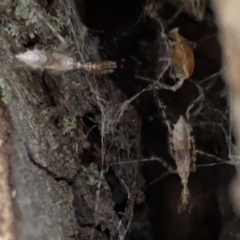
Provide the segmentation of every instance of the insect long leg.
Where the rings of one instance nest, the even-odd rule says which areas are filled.
[[[177,171],[176,170],[172,168],[168,163],[161,158],[160,157],[156,157],[155,160],[156,160],[162,164],[165,169],[166,167],[167,171],[168,172],[165,172],[159,177],[148,184],[147,187],[151,185],[161,179],[169,175],[170,174],[175,173],[176,175]]]
[[[48,27],[59,40],[61,44],[60,45],[58,48],[58,50],[61,49],[65,49],[69,46],[68,45],[64,38],[61,36],[56,27],[53,26],[42,14],[37,11],[36,10],[36,14]]]
[[[154,95],[157,105],[159,109],[160,113],[162,116],[168,129],[168,135],[169,147],[169,151],[172,156],[174,156],[174,147],[171,140],[172,140],[172,135],[173,131],[170,123],[168,119],[167,118],[166,112],[165,110],[165,106],[161,100],[157,95],[157,90],[154,89],[153,92],[154,90]]]
[[[222,164],[226,163],[227,164],[233,164],[234,166],[234,161],[232,159],[228,160],[224,160],[218,157],[213,154],[208,153],[200,150],[196,150],[196,153],[198,153],[202,155],[207,157],[212,158],[218,161],[218,164],[222,163]]]
[[[159,180],[160,180],[165,177],[169,175],[170,174],[172,174],[168,172],[164,172],[162,175],[148,184],[145,186],[147,187],[151,185]]]
[[[204,80],[199,81],[199,83],[204,84],[205,84],[210,81],[210,83],[205,88],[197,84],[192,81],[198,89],[199,90],[199,94],[198,98],[194,100],[190,106],[188,108],[186,112],[186,116],[188,120],[190,117],[190,113],[191,109],[195,106],[195,104],[202,100],[204,100],[204,95],[210,91],[210,90],[214,85],[217,79],[222,73],[225,68],[225,67],[219,71],[211,75],[206,78],[202,79]],[[203,90],[204,89],[204,92]]]
[[[167,162],[162,159],[163,158],[157,157],[156,160],[162,164],[164,168],[165,167],[168,171],[170,173],[177,173],[176,170],[175,170],[168,164],[167,163]]]
[[[153,90],[154,94],[155,100],[157,104],[158,108],[160,112],[160,113],[164,119],[166,125],[168,129],[168,133],[171,133],[172,131],[172,129],[170,123],[167,118],[165,108],[166,107],[163,103],[158,96],[157,91],[156,89]]]
[[[197,99],[196,98],[188,108],[186,112],[186,117],[189,122],[190,116],[190,112],[191,110],[195,105],[197,103],[201,100],[203,99],[204,95],[204,93],[203,93],[199,95]]]

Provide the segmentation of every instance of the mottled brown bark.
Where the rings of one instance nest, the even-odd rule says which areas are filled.
[[[1,101],[0,104],[0,240],[15,240],[14,222],[15,224],[13,211],[12,194],[12,190],[10,184],[10,177],[11,163],[15,157],[15,153],[13,149],[13,127],[11,123],[9,113],[6,107]]]

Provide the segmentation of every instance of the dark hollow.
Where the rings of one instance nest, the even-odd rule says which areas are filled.
[[[177,213],[177,206],[180,199],[182,187],[179,176],[172,174],[148,186],[147,185],[162,174],[165,170],[159,162],[146,163],[139,174],[143,174],[146,184],[144,191],[146,196],[146,201],[135,208],[133,223],[138,223],[131,227],[126,239],[143,240],[155,239],[168,240],[215,240],[219,239],[225,219],[224,211],[231,211],[228,189],[235,171],[230,165],[218,165],[211,167],[200,168],[189,176],[189,188],[194,206],[191,213]],[[160,33],[160,28],[156,22],[143,14],[145,3],[141,0],[86,0],[83,5],[85,10],[83,20],[93,35],[98,36],[100,40],[100,46],[99,51],[102,58],[117,61],[118,65],[117,71],[111,75],[111,79],[124,94],[129,98],[148,85],[148,82],[135,78],[134,74],[146,76],[152,79],[156,78],[157,59],[159,58],[159,52],[156,40]],[[201,80],[220,70],[221,66],[221,51],[217,37],[217,29],[214,23],[214,16],[211,9],[207,9],[208,21],[198,22],[185,13],[181,13],[166,27],[166,31],[179,26],[181,35],[198,45],[194,50],[195,58],[195,70],[191,78],[202,86],[205,91],[211,80],[202,84]],[[163,118],[157,106],[152,92],[148,92],[141,95],[133,104],[142,120],[141,139],[142,154],[148,157],[152,154],[163,157],[171,166],[175,166],[174,160],[170,155],[168,150],[167,129]],[[190,117],[196,144],[196,148],[218,156],[224,159],[228,158],[228,149],[224,134],[220,128],[208,126],[201,127],[197,122],[202,121],[213,123],[218,118],[220,123],[225,121],[208,110],[203,110],[200,115]],[[175,92],[163,90],[158,91],[158,97],[165,103],[167,116],[172,123],[176,122],[180,115],[184,115],[188,107],[198,95],[198,90],[192,82],[186,80],[182,88]],[[226,109],[227,103],[225,98],[220,98],[220,93],[224,88],[224,82],[219,76],[213,87],[206,93],[204,102],[217,109]],[[167,3],[159,13],[162,20],[165,24],[178,10],[172,5]],[[197,164],[210,163],[217,161],[206,157],[197,155]],[[126,199],[121,203],[116,203],[116,211],[123,210],[126,204]],[[85,123],[91,127],[91,122],[85,117]],[[220,201],[220,195],[226,196]],[[194,111],[200,104],[196,104]]]

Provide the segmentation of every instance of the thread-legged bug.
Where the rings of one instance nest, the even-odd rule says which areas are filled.
[[[185,115],[181,115],[175,124],[172,124],[173,128],[167,119],[166,114],[164,110],[162,110],[162,114],[165,120],[168,130],[168,137],[169,151],[175,162],[176,166],[176,171],[171,167],[167,166],[168,170],[173,173],[177,173],[181,179],[181,181],[183,188],[181,198],[181,203],[178,207],[179,212],[187,210],[190,212],[191,211],[190,200],[190,192],[188,188],[188,180],[190,173],[196,171],[196,158],[197,152],[195,146],[194,138],[192,134],[192,128],[189,121],[190,114],[189,113],[197,101],[201,99],[201,96],[191,104],[188,108]],[[157,98],[157,103],[160,108],[164,109],[163,104],[159,98]],[[163,159],[158,159],[162,163],[163,163]],[[166,167],[166,163],[162,164]],[[156,91],[155,96],[156,98]]]
[[[51,69],[60,72],[66,71],[70,71],[76,69],[83,69],[87,71],[96,75],[101,75],[108,74],[112,73],[117,66],[116,62],[112,61],[95,62],[91,62],[83,64],[74,60],[74,58],[59,53],[55,53],[51,54],[45,51],[35,50],[37,49],[33,50],[30,50],[24,53],[16,55],[16,58],[25,63],[29,66],[33,68],[44,69]]]

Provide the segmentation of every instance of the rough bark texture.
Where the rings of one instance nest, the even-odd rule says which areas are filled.
[[[226,99],[225,85],[221,78],[221,50],[219,46],[212,8],[207,4],[193,6],[190,1],[170,0],[144,3],[140,0],[131,1],[125,0],[113,2],[108,0],[96,1],[27,0],[7,1],[0,3],[1,24],[0,31],[0,84],[1,92],[0,115],[0,171],[4,171],[0,178],[0,205],[5,207],[0,219],[0,239],[14,239],[15,234],[19,240],[52,239],[115,239],[166,239],[170,240],[203,239],[239,239],[239,219],[235,214],[228,196],[230,182],[236,169],[229,165],[216,165],[220,162],[231,163],[231,126],[229,122],[229,105]],[[192,213],[178,213],[177,207],[181,198],[181,179],[167,171],[160,163],[152,160],[161,159],[167,169],[175,169],[176,161],[171,155],[171,133],[167,131],[183,116],[191,126],[196,152],[192,153],[193,145],[188,154],[197,155],[197,171],[188,178]],[[117,63],[117,70],[109,76],[96,76],[80,69],[61,73],[57,71],[33,69],[17,60],[14,56],[29,49],[43,50],[50,54],[58,52],[84,64],[91,62],[112,61]],[[194,50],[195,66],[192,78],[186,80],[177,92],[161,89],[160,84],[174,85],[169,67],[167,33],[178,26],[181,36],[198,44]],[[235,68],[228,70],[232,75],[237,69],[238,55],[233,55],[240,49],[233,43],[239,39],[236,32],[229,39],[224,27],[222,41],[231,47],[226,52]],[[187,109],[200,94],[201,98],[195,103],[188,120]],[[158,87],[149,87],[155,79],[160,79]],[[199,165],[210,163],[212,167],[200,168]],[[137,75],[148,79],[148,81],[136,79]],[[161,181],[155,181],[162,175]]]
[[[63,118],[62,112],[66,112],[66,119],[71,113],[73,117],[81,116],[92,108],[89,102],[90,91],[85,80],[85,86],[80,79],[85,77],[79,72],[75,72],[60,76],[55,75],[53,79],[49,74],[20,67],[16,69],[14,53],[23,51],[23,43],[29,41],[35,41],[37,37],[44,46],[56,47],[59,43],[55,35],[51,33],[37,17],[34,11],[42,12],[43,7],[34,1],[18,1],[15,6],[11,6],[11,10],[5,15],[5,29],[1,27],[1,37],[0,41],[2,88],[7,91],[2,94],[6,99],[14,127],[14,147],[17,153],[17,159],[13,168],[14,190],[16,192],[15,201],[20,211],[18,222],[18,233],[19,239],[73,239],[86,234],[85,238],[90,237],[92,229],[87,226],[95,225],[95,216],[89,217],[88,209],[94,210],[93,206],[89,205],[89,201],[95,201],[95,192],[91,193],[86,192],[90,188],[86,182],[81,182],[80,194],[82,198],[81,208],[84,209],[81,220],[84,227],[77,223],[73,204],[74,194],[71,186],[80,170],[80,162],[79,151],[81,151],[81,139],[78,143],[75,138],[80,139],[81,135],[73,138],[63,136],[63,119],[59,126],[55,125],[54,117],[59,114],[59,119]],[[69,27],[67,22],[57,16],[55,20],[62,27]],[[55,2],[56,6],[50,7],[55,10],[53,15],[62,11],[60,2]],[[110,215],[116,215],[110,202]],[[52,89],[49,89],[48,80],[52,85]],[[12,219],[3,219],[10,222],[10,227]],[[55,91],[55,95],[51,96],[51,91]],[[87,46],[91,50],[91,42]],[[64,109],[58,109],[52,105],[57,106]],[[10,234],[8,229],[2,230]],[[8,31],[8,26],[14,28]],[[97,47],[93,43],[93,50]],[[61,15],[67,19],[67,15]],[[103,239],[100,233],[96,233]],[[67,89],[63,89],[65,84]],[[75,104],[70,103],[75,100]],[[61,103],[54,101],[63,101]],[[43,6],[48,3],[44,2]],[[64,98],[68,98],[65,102]]]
[[[16,222],[14,214],[14,208],[12,204],[12,198],[16,192],[12,188],[12,182],[10,176],[11,172],[12,174],[11,168],[13,165],[16,158],[16,154],[13,148],[13,128],[9,114],[9,112],[2,102],[0,108],[0,140],[0,189],[1,193],[0,204],[1,208],[0,209],[0,233],[1,239],[6,240],[11,240],[15,239],[16,234],[15,230]]]

